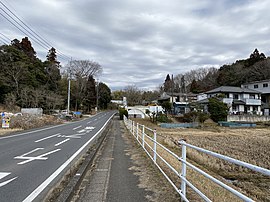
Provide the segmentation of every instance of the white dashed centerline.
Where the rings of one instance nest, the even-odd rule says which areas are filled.
[[[80,126],[73,128],[73,130],[75,130],[82,127],[81,124]]]
[[[58,133],[53,135],[40,139],[35,141],[36,143],[39,142],[43,141],[44,140],[52,138],[61,134],[62,133]]]
[[[58,146],[70,140],[70,138],[68,138],[64,140],[54,145],[57,146]]]

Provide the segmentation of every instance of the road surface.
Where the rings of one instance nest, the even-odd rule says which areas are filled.
[[[8,136],[0,137],[0,202],[20,202],[41,201],[49,190],[71,165],[71,162],[83,153],[94,139],[102,130],[112,117],[116,111],[112,111],[110,112],[103,112],[82,121],[75,122],[39,129],[33,130],[26,132]]]

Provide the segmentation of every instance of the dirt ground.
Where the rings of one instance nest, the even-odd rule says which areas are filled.
[[[270,127],[250,128],[230,128],[220,127],[215,125],[207,126],[197,129],[185,129],[181,128],[175,129],[164,129],[148,121],[140,119],[135,119],[141,124],[145,125],[150,128],[157,130],[158,137],[158,141],[161,142],[178,154],[181,155],[181,149],[177,142],[181,139],[185,139],[187,143],[225,155],[268,169],[270,169]],[[270,177],[258,174],[247,169],[204,154],[199,153],[191,149],[187,149],[187,157],[192,163],[223,181],[234,187],[246,195],[252,198],[256,201],[270,201]],[[205,193],[214,201],[226,201],[230,198],[232,202],[237,200],[227,194],[223,194],[218,188],[213,187],[211,183],[197,174],[194,174],[194,170],[187,170],[191,175],[191,179],[196,185],[202,189],[205,189]]]
[[[179,196],[165,178],[159,171],[158,169],[144,152],[142,148],[139,146],[134,138],[126,129],[122,129],[122,136],[127,143],[131,145],[135,145],[136,149],[126,150],[126,155],[129,156],[133,160],[134,166],[128,168],[133,171],[135,175],[139,176],[139,187],[142,188],[151,193],[154,193],[147,196],[147,200],[155,202],[157,201],[170,202],[179,202]],[[123,123],[121,123],[121,128],[125,128]]]

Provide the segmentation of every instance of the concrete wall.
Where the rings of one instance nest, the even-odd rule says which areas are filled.
[[[265,122],[270,121],[270,116],[264,116],[248,115],[229,115],[228,114],[227,119],[228,122],[233,121],[248,122]]]
[[[43,109],[41,108],[22,108],[21,111],[22,114],[26,114],[33,115],[42,116],[43,114]]]

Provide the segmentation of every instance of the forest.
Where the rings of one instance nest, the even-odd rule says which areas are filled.
[[[216,88],[220,86],[236,86],[240,87],[242,83],[243,84],[250,82],[270,79],[270,58],[266,57],[264,53],[260,53],[256,48],[250,55],[247,59],[238,60],[231,64],[226,64],[222,65],[219,69],[214,67],[208,68],[200,68],[187,72],[184,74],[179,74],[174,77],[169,75],[168,74],[164,82],[160,87],[161,90],[166,92],[187,93],[191,92],[194,93],[201,93]]]
[[[111,98],[111,90],[107,85],[101,82],[98,83],[94,78],[102,72],[102,68],[99,63],[89,60],[71,60],[64,68],[57,59],[56,49],[52,47],[48,52],[45,61],[41,61],[36,55],[36,53],[27,36],[20,41],[18,39],[14,39],[10,45],[4,45],[0,46],[0,65],[1,69],[0,74],[0,104],[5,105],[6,108],[12,111],[20,110],[18,108],[33,108],[37,107],[42,108],[46,112],[56,109],[65,109],[67,105],[68,83],[69,78],[71,82],[70,107],[71,110],[89,112],[96,106],[98,97],[98,102],[99,108],[103,109],[107,108]]]

